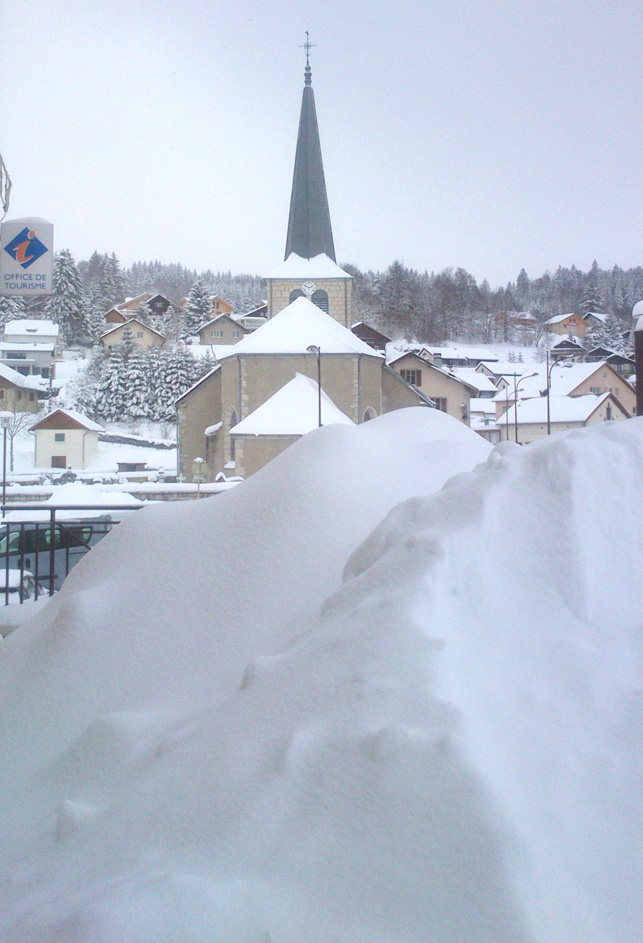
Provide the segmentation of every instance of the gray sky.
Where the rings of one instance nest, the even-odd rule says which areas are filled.
[[[495,286],[515,277],[523,264],[532,277],[561,264],[588,268],[595,256],[601,266],[643,264],[643,95],[641,77],[642,3],[623,0],[562,0],[410,3],[406,0],[328,4],[293,0],[196,2],[171,0],[2,0],[0,40],[1,69],[0,146],[14,184],[9,218],[40,214],[54,223],[56,248],[70,248],[78,260],[98,251],[116,252],[124,264],[140,259],[262,275],[283,258],[304,64],[304,30],[310,29],[314,88],[338,261],[379,270],[397,258],[419,270],[461,266]]]

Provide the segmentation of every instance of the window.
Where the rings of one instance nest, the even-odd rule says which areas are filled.
[[[4,389],[0,389],[0,399],[3,399],[5,396],[5,391]]]
[[[312,302],[323,311],[327,314],[329,309],[329,304],[328,295],[325,290],[319,289],[312,295]]]
[[[35,397],[35,393],[31,392],[29,394],[29,399],[32,403],[34,401]]]
[[[295,300],[300,297],[304,297],[303,292],[299,289],[294,289],[290,294],[289,299],[289,303],[291,303]]]
[[[65,440],[65,433],[63,432],[56,432],[54,437],[54,441],[57,442],[64,442]]]
[[[597,395],[599,395],[601,391],[601,387],[590,387],[590,393]]]
[[[22,399],[22,391],[18,390],[16,395],[18,400]]]
[[[216,330],[212,329],[210,333],[211,333],[211,337],[216,338],[222,338],[223,336],[223,330]]]
[[[233,333],[233,337],[237,338],[240,337],[240,331],[236,330],[234,330]]]
[[[143,333],[142,331],[138,331],[135,336],[137,337],[135,338],[143,338]]]
[[[446,413],[447,411],[447,398],[433,398],[437,409]]]
[[[409,370],[411,369],[401,369],[400,374],[404,380],[412,385],[419,387],[421,386],[421,370],[419,369]]]

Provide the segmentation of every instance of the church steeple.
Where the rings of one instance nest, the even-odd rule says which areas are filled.
[[[306,31],[306,57],[305,78],[298,134],[285,255],[286,260],[292,253],[308,259],[323,253],[336,262],[323,167],[309,57],[311,45]]]

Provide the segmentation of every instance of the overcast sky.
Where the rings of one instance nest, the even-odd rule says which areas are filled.
[[[197,268],[263,274],[283,258],[303,75],[305,29],[316,45],[311,60],[327,185],[338,261],[381,270],[398,258],[410,267],[432,271],[461,266],[495,286],[515,278],[523,264],[531,277],[561,265],[633,266],[643,263],[643,84],[641,80],[642,2],[591,0],[387,2],[306,3],[295,0],[209,0],[2,0],[0,42],[1,68],[0,147],[14,184],[9,218],[39,214],[54,223],[56,248],[70,248],[78,261],[96,251],[117,253],[122,262],[157,259]]]

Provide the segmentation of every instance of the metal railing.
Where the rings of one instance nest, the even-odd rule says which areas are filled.
[[[34,503],[22,505],[12,504],[2,506],[3,518],[0,522],[0,606],[36,600],[44,595],[52,596],[60,587],[74,565],[120,521],[120,513],[115,520],[112,513],[136,511],[140,507],[129,505],[91,505],[49,506]],[[69,518],[69,512],[83,512],[83,517]],[[25,520],[16,520],[16,516],[25,512]],[[96,513],[96,517],[86,517],[87,511]],[[37,519],[28,519],[34,512],[38,512]],[[56,519],[63,511],[65,520]],[[11,512],[11,520],[7,519],[7,512]]]

